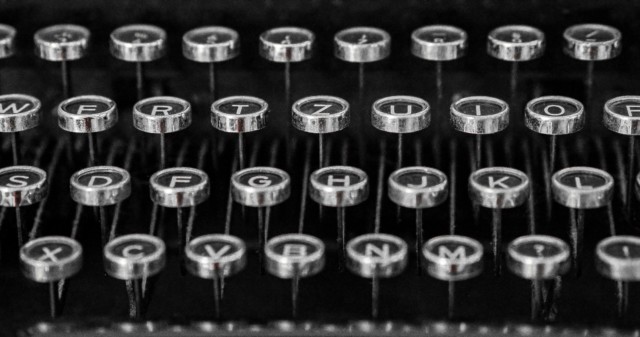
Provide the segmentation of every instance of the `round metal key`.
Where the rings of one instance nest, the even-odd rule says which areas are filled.
[[[337,58],[347,62],[360,63],[365,63],[379,61],[388,57],[391,51],[391,37],[387,32],[379,28],[367,27],[354,27],[337,32],[334,38],[334,54]]]
[[[176,132],[184,129],[190,126],[192,120],[191,107],[190,103],[182,99],[168,96],[161,96],[144,99],[136,103],[133,108],[133,123],[135,128],[141,131],[149,133],[159,134]]]
[[[125,170],[121,168],[113,166],[96,166],[83,169],[75,173],[71,176],[70,183],[71,198],[77,203],[88,206],[100,206],[113,205],[122,201],[129,197],[131,193],[131,181],[129,173]]]
[[[200,204],[208,198],[210,192],[209,179],[206,173],[197,169],[185,167],[178,167],[176,168],[170,168],[159,171],[153,174],[150,179],[150,195],[152,201],[164,207],[177,208],[194,206]]]
[[[640,281],[640,238],[633,236],[612,236],[600,241],[596,248],[596,268],[600,274],[611,279],[619,281]]]
[[[193,275],[205,279],[210,279],[233,276],[244,269],[247,260],[246,255],[246,245],[242,240],[234,236],[221,234],[211,234],[198,237],[190,241],[185,248],[186,263],[186,269]]]
[[[499,132],[505,129],[509,124],[509,107],[507,103],[502,100],[496,98],[484,96],[474,96],[461,99],[453,103],[450,108],[450,117],[453,128],[458,131],[473,134],[490,134]]]
[[[552,279],[567,272],[570,266],[570,248],[565,242],[555,237],[543,235],[526,235],[516,239],[509,244],[507,250],[507,264],[510,270],[515,274],[523,278],[533,280],[543,280]]]
[[[269,240],[264,248],[265,260],[265,269],[271,274],[280,278],[287,279],[312,276],[317,274],[324,268],[325,262],[325,246],[321,240],[313,236],[302,234],[283,234],[275,237]]]
[[[395,171],[388,177],[388,197],[395,203],[404,207],[418,209],[433,207],[438,205],[444,202],[448,196],[448,181],[446,175],[437,169],[426,167],[414,166],[416,167],[407,167]]]
[[[11,166],[0,169],[0,206],[5,207],[18,207],[30,205],[39,202],[46,196],[48,191],[47,176],[46,172],[38,168],[30,166]]]
[[[197,62],[206,63],[227,61],[236,57],[240,54],[240,47],[239,34],[234,30],[226,27],[216,26],[207,26],[193,29],[184,34],[182,40],[182,48],[183,56],[188,59]]]
[[[352,272],[362,277],[371,278],[387,278],[399,275],[406,267],[408,260],[408,248],[406,243],[401,239],[395,236],[387,234],[367,234],[356,237],[347,243],[347,268]]]
[[[251,167],[234,173],[231,178],[232,186],[232,194],[234,201],[246,206],[253,207],[267,207],[276,205],[285,201],[290,195],[290,177],[286,172],[280,169],[269,167]]]
[[[0,24],[0,59],[5,58],[11,57],[15,52],[15,42],[16,30],[14,27],[4,24]]]
[[[473,172],[469,178],[469,193],[471,198],[474,203],[484,207],[500,209],[516,207],[524,203],[529,196],[530,192],[530,184],[529,179],[526,174],[516,169],[505,167],[488,167]]]
[[[372,106],[371,118],[371,122],[374,127],[380,130],[393,133],[410,133],[419,131],[428,127],[431,121],[430,106],[426,101],[420,98],[411,96],[390,96],[375,101]]]
[[[80,59],[86,54],[90,38],[90,31],[86,28],[78,25],[66,24],[61,24],[47,27],[39,30],[34,34],[35,52],[41,58],[50,61],[67,61]]]
[[[483,247],[478,241],[468,237],[455,235],[446,235],[433,238],[424,244],[422,251],[423,257],[426,261],[427,272],[434,278],[445,281],[457,281],[466,280],[477,276],[483,271]]]
[[[303,98],[295,102],[292,107],[292,123],[295,128],[302,131],[310,133],[321,134],[336,132],[345,129],[350,123],[349,103],[340,97],[319,95],[320,96],[311,96]]]
[[[18,94],[10,94],[6,95],[0,95],[0,132],[5,133],[21,132],[38,126],[40,122],[40,114],[41,102],[36,98],[28,95]]]
[[[29,241],[25,245],[20,248],[20,254],[21,270],[26,277],[34,281],[42,283],[47,283],[62,280],[70,277],[78,273],[82,266],[83,258],[83,250],[81,246],[77,241],[67,237],[59,236],[46,236]]]
[[[585,121],[584,107],[582,103],[572,98],[561,96],[544,96],[532,100],[527,103],[525,110],[525,125],[531,130],[538,133],[548,135],[562,135],[571,134],[579,131],[584,127]]]
[[[268,119],[269,109],[267,102],[257,97],[245,96],[231,96],[216,101],[212,104],[211,111],[211,124],[217,129],[225,132],[234,133],[250,132],[259,130],[266,127]]]
[[[463,30],[457,27],[445,25],[432,25],[419,28],[413,31],[411,37],[412,42],[411,51],[414,56],[431,61],[448,61],[457,59],[462,57],[466,54],[467,48],[467,33]]]
[[[312,199],[322,205],[333,207],[345,207],[357,205],[366,200],[369,194],[368,177],[366,173],[358,168],[347,166],[330,166],[314,171],[309,178],[311,184],[309,192]]]
[[[536,59],[542,56],[545,50],[546,42],[544,33],[540,30],[531,26],[519,25],[508,25],[496,28],[488,34],[487,45],[487,53],[491,56],[498,59],[506,61],[517,62],[527,61]]]
[[[167,39],[166,32],[161,28],[151,25],[137,24],[119,27],[110,34],[110,50],[112,55],[118,59],[129,62],[147,62],[156,60],[162,57],[166,54],[166,47]]]
[[[118,120],[118,113],[116,103],[112,100],[106,97],[93,95],[87,95],[85,96],[79,96],[67,99],[58,105],[58,124],[60,128],[66,131],[76,133],[91,133],[104,131],[114,126]]]
[[[273,62],[300,62],[311,58],[314,49],[315,35],[308,29],[296,27],[278,27],[263,32],[260,36],[259,54],[264,58]]]
[[[620,96],[609,100],[604,104],[603,122],[605,126],[610,130],[617,133],[631,136],[640,135],[640,96]]]
[[[104,247],[104,265],[107,274],[115,278],[123,280],[132,280],[150,277],[157,274],[164,268],[166,261],[166,251],[164,242],[160,239],[154,236],[143,234],[130,234],[115,238]]]
[[[589,61],[607,60],[615,57],[620,54],[622,47],[621,40],[622,36],[619,30],[610,26],[598,24],[580,24],[569,27],[565,30],[563,35],[564,39],[564,53],[575,59]]]
[[[614,182],[612,176],[608,173],[599,169],[588,167],[571,167],[560,170],[552,175],[552,189],[554,200],[566,207],[580,209],[589,209],[602,207],[608,205],[612,198]]]

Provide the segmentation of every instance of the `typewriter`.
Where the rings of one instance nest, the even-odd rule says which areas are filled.
[[[638,230],[639,148],[633,139],[640,133],[639,50],[638,4],[631,1],[340,1],[54,1],[26,0],[0,3],[0,334],[10,336],[68,335],[269,336],[635,336],[639,334],[640,234]]]

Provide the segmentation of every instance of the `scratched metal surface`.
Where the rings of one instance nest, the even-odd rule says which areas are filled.
[[[425,212],[425,238],[448,233],[453,223],[457,234],[472,236],[490,247],[490,212],[482,210],[476,223],[465,186],[474,157],[471,137],[454,133],[447,124],[449,102],[474,93],[504,98],[512,104],[511,125],[505,133],[485,138],[483,154],[486,164],[512,166],[528,173],[533,183],[532,199],[521,208],[503,212],[503,239],[505,243],[532,230],[568,240],[569,212],[556,205],[550,209],[545,185],[547,145],[545,139],[528,131],[522,124],[522,107],[527,100],[545,94],[567,95],[585,102],[589,125],[579,134],[560,138],[559,164],[565,166],[589,165],[605,169],[617,179],[612,207],[587,212],[582,276],[565,276],[552,330],[533,325],[532,330],[500,327],[529,323],[530,283],[508,273],[496,278],[487,259],[487,270],[478,278],[456,284],[456,314],[448,331],[460,331],[460,321],[475,328],[487,326],[507,334],[560,334],[569,330],[601,336],[619,327],[631,335],[638,324],[637,286],[631,285],[631,304],[626,322],[615,318],[615,283],[598,276],[593,266],[593,246],[614,229],[619,234],[638,234],[635,217],[629,222],[622,213],[625,192],[626,139],[604,130],[599,119],[605,99],[638,91],[640,31],[637,21],[638,4],[626,1],[594,2],[499,1],[369,2],[361,1],[203,2],[120,1],[117,6],[105,1],[68,1],[64,7],[45,1],[1,1],[0,20],[19,29],[18,55],[0,63],[0,90],[37,95],[43,102],[44,125],[21,136],[22,161],[48,171],[52,187],[47,201],[25,209],[25,218],[32,235],[70,234],[76,220],[77,237],[85,249],[84,269],[69,281],[63,315],[53,322],[48,318],[47,287],[26,280],[18,270],[14,211],[4,209],[0,214],[0,332],[10,336],[21,330],[38,334],[46,331],[132,333],[145,331],[118,328],[127,318],[127,299],[124,284],[103,274],[99,233],[91,210],[85,208],[78,219],[76,206],[69,197],[68,178],[84,166],[87,151],[82,138],[67,139],[56,127],[53,109],[60,100],[58,65],[38,60],[32,53],[31,36],[36,29],[52,23],[73,22],[87,26],[94,34],[92,54],[72,65],[74,94],[101,94],[115,99],[120,108],[119,126],[99,136],[100,160],[130,169],[133,180],[132,197],[121,205],[115,233],[149,232],[152,205],[148,196],[148,177],[157,169],[157,138],[142,136],[132,128],[130,107],[135,102],[134,66],[113,59],[107,52],[107,35],[113,28],[125,23],[150,22],[168,29],[170,56],[147,67],[149,95],[172,95],[188,99],[194,106],[194,123],[188,130],[168,137],[169,165],[201,166],[213,180],[211,200],[197,208],[193,236],[224,231],[226,226],[252,248],[247,269],[227,282],[221,319],[266,325],[255,333],[276,334],[287,332],[268,322],[290,318],[290,282],[260,274],[256,252],[256,215],[248,209],[244,221],[237,205],[228,212],[228,190],[236,138],[213,131],[209,123],[205,67],[182,59],[179,41],[184,30],[204,24],[220,24],[237,28],[242,38],[242,57],[219,66],[219,95],[251,94],[269,101],[273,117],[267,129],[247,136],[247,154],[252,165],[272,165],[286,170],[292,177],[292,198],[272,211],[270,236],[298,230],[302,218],[305,233],[323,238],[328,247],[328,263],[323,273],[301,282],[299,320],[316,324],[337,324],[335,330],[297,328],[294,333],[361,334],[386,333],[383,323],[364,330],[350,328],[349,322],[369,319],[370,282],[348,273],[337,272],[335,212],[328,209],[320,222],[316,205],[302,194],[304,177],[317,166],[316,139],[289,128],[289,111],[283,95],[282,68],[257,57],[257,37],[264,29],[285,24],[299,24],[317,32],[318,52],[311,61],[293,65],[293,99],[315,94],[335,94],[353,103],[353,122],[347,131],[327,137],[328,164],[344,163],[365,169],[370,178],[372,194],[367,202],[347,211],[347,237],[372,231],[378,221],[382,231],[398,235],[414,245],[413,212],[404,209],[399,223],[384,189],[386,177],[397,165],[396,138],[373,129],[368,122],[370,105],[376,98],[396,94],[424,96],[432,105],[433,121],[429,130],[405,137],[404,165],[419,164],[438,168],[448,174],[454,186],[448,203]],[[213,316],[212,283],[181,274],[176,238],[175,211],[168,210],[159,233],[170,246],[167,269],[152,281],[151,299],[146,317],[155,326],[179,327],[161,330],[169,335]],[[446,320],[447,283],[414,273],[415,258],[412,254],[410,268],[399,277],[381,282],[380,321],[415,323],[406,333],[422,333],[421,322]],[[595,83],[588,98],[582,79],[586,65],[561,54],[561,30],[570,24],[590,21],[613,24],[622,30],[625,44],[621,58],[596,64]],[[543,59],[524,64],[515,98],[509,93],[509,64],[491,59],[484,51],[485,35],[492,27],[510,22],[535,25],[547,32],[548,48]],[[465,59],[445,64],[444,99],[436,100],[432,64],[416,59],[409,54],[409,33],[416,27],[433,22],[453,23],[469,31],[470,51]],[[330,42],[335,31],[355,24],[373,24],[389,30],[394,38],[392,58],[366,68],[366,91],[361,99],[357,89],[357,68],[333,59]],[[3,139],[0,166],[10,165],[8,141]],[[210,333],[205,330],[184,329],[183,334]],[[437,328],[423,331],[437,334]]]

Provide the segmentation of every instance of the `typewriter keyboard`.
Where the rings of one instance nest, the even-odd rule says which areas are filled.
[[[432,2],[305,1],[67,2],[63,5],[32,0],[0,4],[0,234],[0,335],[268,335],[601,336],[637,336],[639,323],[640,239],[638,212],[640,193],[640,147],[634,141],[640,130],[638,5],[631,2],[532,1]]]

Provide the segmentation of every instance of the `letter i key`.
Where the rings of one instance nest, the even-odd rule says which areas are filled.
[[[62,102],[58,107],[58,124],[60,128],[66,131],[74,133],[87,133],[89,153],[89,166],[93,166],[97,164],[96,140],[93,134],[99,132],[106,131],[115,125],[118,120],[118,113],[116,103],[111,99],[101,96],[88,95],[70,98]]]
[[[501,247],[502,209],[514,208],[520,206],[529,198],[530,192],[530,183],[526,174],[516,169],[504,167],[490,167],[474,171],[469,178],[469,193],[472,203],[488,208],[492,209],[492,243],[494,263],[494,271],[496,275],[500,275],[501,271],[501,265],[502,251]]]
[[[586,209],[593,209],[607,206],[611,201],[613,193],[614,181],[612,176],[603,170],[589,167],[570,167],[559,171],[553,174],[551,183],[553,196],[554,200],[560,204],[570,209],[571,221],[570,233],[573,263],[577,275],[580,275],[581,270],[580,265],[580,258],[582,250],[582,240],[584,229],[584,213]]]
[[[16,94],[0,95],[0,133],[9,133],[11,137],[11,145],[12,149],[13,165],[18,165],[20,160],[19,142],[17,133],[37,127],[40,122],[40,114],[41,102],[36,98],[28,95]]]
[[[108,235],[107,218],[105,206],[114,205],[128,198],[131,193],[131,183],[129,173],[124,169],[112,166],[97,166],[87,168],[79,171],[73,174],[70,180],[70,188],[71,198],[76,202],[82,205],[91,206],[98,210],[98,219],[101,231],[102,246],[104,247],[108,239]]]
[[[340,266],[342,266],[346,255],[345,238],[346,227],[345,220],[345,207],[355,206],[362,203],[368,198],[369,192],[368,176],[365,172],[357,168],[348,166],[330,166],[314,171],[310,177],[310,188],[309,193],[312,200],[324,206],[333,207],[337,207],[337,212],[338,234],[337,241],[341,251],[340,256]]]
[[[286,172],[280,169],[268,167],[252,167],[234,173],[231,178],[232,188],[232,195],[234,200],[244,206],[253,207],[257,207],[258,221],[258,249],[261,265],[263,260],[264,244],[268,238],[268,224],[265,225],[265,208],[268,213],[271,207],[280,204],[288,199],[290,195],[290,177]]]

